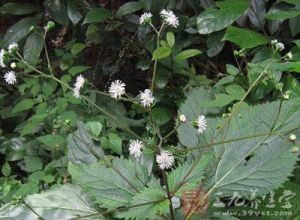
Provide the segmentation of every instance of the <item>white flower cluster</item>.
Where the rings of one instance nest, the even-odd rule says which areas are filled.
[[[141,105],[144,107],[149,107],[154,103],[154,99],[153,94],[150,89],[146,89],[142,92],[140,92],[140,96],[139,94]]]
[[[286,58],[291,60],[292,58],[293,60],[293,56],[292,52],[288,52],[285,56]]]
[[[165,23],[170,26],[176,28],[179,26],[179,22],[178,18],[174,13],[172,10],[167,10],[163,9],[160,13],[160,15]]]
[[[179,22],[178,18],[174,13],[172,10],[168,10],[164,9],[160,12],[160,15],[163,20],[163,22],[172,27],[177,28],[179,26]],[[152,14],[148,12],[144,12],[140,17],[139,21],[141,25],[146,24],[151,22]]]
[[[271,44],[275,47],[276,50],[281,51],[285,49],[283,48],[285,48],[283,43],[279,42],[278,41],[276,38],[275,40],[271,40]]]
[[[148,12],[144,12],[146,13],[143,13],[140,17],[139,21],[141,25],[146,24],[150,22],[151,22],[152,14]]]
[[[142,154],[142,153],[141,149],[144,148],[144,145],[142,141],[136,140],[131,140],[129,146],[129,150],[130,154],[136,158],[139,158]]]
[[[162,150],[156,157],[156,162],[157,162],[160,169],[165,170],[163,169],[168,169],[172,167],[174,163],[174,157],[171,152],[170,152],[166,150]]]
[[[12,42],[8,47],[8,51],[9,53],[13,53],[14,51],[18,50],[18,44],[14,42]]]
[[[112,82],[109,88],[109,92],[111,97],[117,99],[118,99],[123,95],[125,94],[125,86],[127,86],[123,82],[119,80],[114,80],[116,81]]]
[[[202,133],[206,130],[207,126],[207,122],[205,117],[204,115],[200,115],[196,121],[196,125],[198,129],[198,133]]]
[[[77,98],[80,98],[80,90],[83,86],[85,81],[84,77],[82,75],[78,75],[80,76],[77,76],[76,81],[74,85],[73,91],[73,95]]]
[[[5,72],[4,78],[7,84],[12,85],[16,83],[17,82],[16,75],[14,71],[10,71],[6,73]]]
[[[6,66],[4,62],[4,58],[5,54],[6,51],[3,49],[1,49],[0,54],[0,66],[3,68],[7,67]]]

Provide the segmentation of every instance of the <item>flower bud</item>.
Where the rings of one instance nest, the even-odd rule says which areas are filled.
[[[185,115],[184,114],[180,114],[179,119],[181,123],[185,123],[187,119]]]
[[[12,63],[11,63],[10,67],[13,69],[15,69],[17,66],[15,62],[14,62]]]
[[[55,28],[55,23],[52,21],[48,21],[47,25],[43,28],[47,31],[49,31]]]
[[[290,138],[291,141],[295,141],[297,138],[298,137],[294,134],[291,134],[289,138]]]

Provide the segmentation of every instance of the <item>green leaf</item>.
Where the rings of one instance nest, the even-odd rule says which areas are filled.
[[[241,100],[245,94],[246,93],[245,91],[240,85],[236,84],[234,84],[226,86],[225,90],[229,95],[237,100]]]
[[[171,47],[172,48],[174,46],[175,42],[175,37],[173,33],[171,32],[167,32],[166,36],[167,42],[170,48]]]
[[[3,166],[1,172],[2,170],[2,174],[6,177],[10,176],[11,174],[11,168],[8,162],[6,161]]]
[[[230,95],[224,94],[215,94],[215,99],[210,101],[203,101],[203,106],[208,107],[223,107],[229,104],[236,99]]]
[[[261,34],[251,30],[231,26],[227,28],[226,33],[222,40],[227,40],[232,42],[238,45],[239,47],[244,48],[251,48],[256,47],[260,45],[267,44],[268,40],[262,35]]]
[[[95,201],[101,207],[111,209],[124,206],[129,204],[132,199],[139,191],[143,190],[147,182],[151,180],[147,173],[147,167],[142,167],[138,164],[132,161],[119,158],[115,158],[112,162],[112,167],[104,167],[99,164],[81,165],[77,165],[69,164],[68,170],[72,177],[73,183],[74,183],[82,187]]]
[[[53,20],[58,23],[64,26],[68,26],[69,24],[69,19],[66,8],[66,2],[62,0],[56,0],[54,1],[44,1],[44,6],[47,10]]]
[[[172,114],[170,112],[167,108],[157,107],[156,107],[152,109],[152,116],[154,120],[157,124],[158,125],[162,125],[168,122],[172,118]]]
[[[90,10],[89,10],[83,22],[83,24],[95,23],[99,22],[103,22],[103,21],[112,17],[112,15],[111,11],[108,10],[103,8],[94,8]]]
[[[195,49],[188,49],[186,50],[185,50],[179,53],[175,58],[177,61],[181,61],[200,54],[203,53],[199,50]]]
[[[85,44],[80,43],[76,43],[72,46],[71,51],[71,52],[74,56],[75,55],[81,52],[86,46]]]
[[[109,133],[108,136],[109,144],[109,148],[116,153],[118,153],[120,156],[122,153],[122,140],[118,135],[113,133]]]
[[[79,74],[77,73],[81,73],[91,68],[88,66],[72,66],[68,71],[69,74],[74,75],[72,76]]]
[[[171,53],[171,49],[168,47],[161,47],[157,48],[153,53],[153,57],[152,58],[153,60],[157,60],[162,59],[168,57]]]
[[[186,161],[185,163],[181,164],[174,170],[169,174],[168,175],[168,181],[169,187],[171,192],[176,193],[176,195],[181,195],[182,191],[195,189],[197,188],[204,177],[204,172],[207,167],[213,156],[213,154],[209,153],[208,153],[204,155],[197,161]]]
[[[249,6],[249,1],[247,0],[227,0],[223,1],[218,1],[217,4],[219,8],[220,9],[214,8],[208,8],[197,17],[197,28],[199,33],[202,34],[208,34],[217,31],[221,30],[232,24],[235,21],[246,11]]]
[[[116,17],[119,17],[127,15],[133,13],[142,9],[143,7],[143,6],[140,2],[136,1],[131,1],[133,2],[128,2],[124,4],[120,7],[116,13]]]
[[[266,13],[268,14],[264,17],[271,20],[283,20],[296,17],[300,15],[300,10],[288,9],[290,10],[274,10],[268,13]]]
[[[166,198],[166,191],[161,188],[157,188],[149,187],[151,188],[146,188],[135,196],[132,199],[129,205],[134,207],[128,209],[128,210],[121,212],[116,215],[118,218],[133,219],[149,219],[150,216],[152,220],[153,219],[160,219],[159,215],[164,215],[168,214],[169,210],[169,202]]]
[[[81,13],[80,13],[76,4],[76,0],[68,0],[67,5],[67,11],[68,17],[69,17],[73,24],[74,25],[78,24],[78,23],[81,19],[83,17]]]
[[[101,123],[96,121],[93,121],[86,123],[87,128],[91,131],[91,134],[96,137],[98,137],[100,135],[102,128],[103,127]]]
[[[25,156],[24,158],[25,166],[25,170],[28,172],[34,172],[42,169],[43,168],[43,164],[41,158],[40,158],[36,156]]]
[[[11,43],[13,42],[17,42],[21,40],[25,37],[30,33],[30,28],[31,26],[35,26],[38,20],[36,17],[31,17],[27,18],[24,18],[20,20],[9,28],[6,32],[6,33],[4,37],[5,46],[7,46]]]
[[[44,219],[61,219],[62,215],[64,219],[70,219],[77,218],[81,216],[92,215],[97,213],[88,197],[83,193],[80,187],[67,184],[51,190],[42,193],[28,196],[24,202],[36,212],[32,212],[26,205],[12,205],[8,204],[1,207],[0,210],[1,216],[0,218],[9,220],[18,219],[30,220],[37,219],[41,217]],[[96,218],[102,218],[99,214]],[[38,215],[34,214],[38,212]]]
[[[300,122],[296,119],[300,117],[300,111],[299,98],[294,100],[284,101],[281,105],[280,101],[253,106],[249,106],[243,105],[231,119],[229,124],[226,127],[226,132],[219,135],[217,127],[223,124],[226,118],[213,118],[207,117],[207,130],[201,134],[197,134],[196,130],[188,122],[178,128],[179,140],[182,144],[196,149],[200,149],[205,146],[211,146],[211,143],[215,143],[213,147],[216,152],[221,150],[221,158],[216,173],[213,187],[216,191],[222,192],[224,196],[231,195],[236,192],[243,196],[249,196],[254,188],[257,190],[257,195],[261,195],[279,187],[290,176],[295,164],[297,160],[297,154],[291,152],[292,144],[288,138],[290,132],[296,132],[300,130]],[[193,98],[188,98],[186,104],[185,102],[179,111],[187,116],[188,120],[193,120],[196,116],[204,113],[203,102],[203,98],[198,97],[193,95]],[[197,108],[193,107],[195,102],[200,103]]]
[[[76,131],[68,136],[68,157],[71,162],[76,163],[85,163],[87,164],[92,163],[104,158],[104,153],[101,147],[95,145],[90,134],[89,134],[87,129],[85,125],[81,122],[79,121],[77,124],[78,127],[77,131]]]
[[[30,14],[39,10],[34,4],[26,3],[22,3],[10,2],[5,4],[0,7],[0,13],[3,14],[21,15],[23,15]]]
[[[27,39],[23,49],[24,58],[28,63],[32,65],[36,65],[39,61],[40,54],[42,51],[44,47],[44,43],[43,39],[40,35],[36,33],[31,33]]]
[[[226,69],[227,73],[233,76],[235,76],[239,73],[239,69],[234,66],[230,64],[226,64]]]
[[[32,99],[25,99],[21,100],[13,109],[12,112],[15,113],[24,111],[30,109],[37,103],[36,100]]]
[[[38,137],[37,140],[42,143],[46,146],[47,146],[49,150],[55,149],[59,147],[63,147],[62,146],[64,143],[64,138],[61,136],[60,135],[56,135],[52,134],[53,135],[46,135]]]

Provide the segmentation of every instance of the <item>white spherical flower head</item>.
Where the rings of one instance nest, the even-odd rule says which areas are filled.
[[[143,142],[138,140],[131,140],[129,146],[129,150],[130,154],[136,158],[139,158],[142,154],[141,150],[144,146]]]
[[[14,42],[12,42],[8,47],[8,51],[9,53],[13,53],[13,52],[18,50],[18,44]]]
[[[140,101],[143,107],[149,107],[153,104],[154,100],[153,94],[150,89],[145,89],[144,92],[140,92]]]
[[[178,17],[172,12],[174,11],[168,10],[163,9],[160,13],[160,15],[165,23],[168,25],[173,27],[176,28],[179,26],[179,22]]]
[[[281,51],[285,48],[283,43],[282,43],[275,39],[276,40],[271,40],[271,44],[275,47],[276,50]]]
[[[162,150],[160,154],[156,156],[156,162],[157,162],[160,169],[165,170],[163,169],[168,169],[172,167],[174,163],[174,158],[171,152],[164,150]]]
[[[3,49],[1,49],[0,54],[0,66],[3,68],[7,67],[6,66],[4,62],[4,56],[6,51]]]
[[[79,90],[83,87],[85,80],[83,76],[82,75],[78,75],[80,76],[77,76],[76,81],[74,85],[74,87],[78,90]]]
[[[293,59],[293,56],[292,52],[289,52],[285,55],[287,59]]]
[[[146,24],[150,22],[151,22],[152,14],[148,12],[146,12],[142,14],[140,18],[140,20],[139,20],[141,25]]]
[[[291,141],[295,141],[297,138],[298,137],[294,134],[291,134],[289,138],[290,138]]]
[[[185,115],[184,114],[180,114],[179,117],[180,122],[185,123],[187,119]]]
[[[13,85],[14,84],[17,82],[16,76],[14,71],[11,71],[7,72],[4,76],[4,78],[7,84]]]
[[[127,86],[123,82],[119,80],[114,80],[116,81],[112,82],[109,88],[109,92],[111,97],[117,99],[121,97],[121,96],[125,94],[125,86]]]
[[[206,130],[207,126],[207,122],[205,117],[204,115],[200,115],[199,117],[198,115],[198,118],[196,122],[196,125],[198,129],[198,133],[202,133]]]

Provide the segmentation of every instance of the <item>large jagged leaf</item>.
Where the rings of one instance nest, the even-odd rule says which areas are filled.
[[[170,190],[173,193],[179,194],[180,195],[183,190],[188,190],[197,188],[199,184],[204,177],[204,172],[208,165],[212,157],[212,153],[207,153],[209,154],[204,154],[201,159],[195,162],[193,161],[187,161],[184,163],[180,165],[168,175],[168,182]]]
[[[41,217],[46,220],[54,219],[58,220],[62,220],[71,219],[77,217],[91,215],[98,213],[93,207],[87,196],[83,193],[80,187],[72,185],[63,185],[55,189],[50,190],[40,194],[36,194],[28,196],[25,200],[26,206],[24,204],[20,205],[12,205],[8,204],[0,208],[0,219],[11,220],[21,219],[24,220],[31,220],[38,219]],[[30,207],[34,212],[27,208]],[[91,216],[89,219],[93,219]],[[98,218],[101,216],[97,216]]]
[[[117,214],[116,216],[120,218],[131,219],[141,219],[139,220],[148,219],[160,219],[159,215],[167,214],[169,211],[169,202],[166,197],[166,192],[160,187],[161,188],[157,188],[149,187],[151,188],[146,188],[141,192],[135,195],[130,202],[129,206],[130,208],[122,212],[118,213]]]
[[[232,24],[235,21],[246,11],[249,6],[249,1],[247,0],[227,0],[225,1],[219,1],[215,4],[217,4],[219,8],[208,8],[197,17],[197,28],[199,33],[202,34],[209,34],[213,32],[221,30]]]
[[[77,184],[83,187],[83,188],[101,207],[108,208],[115,208],[123,206],[128,204],[135,195],[143,189],[152,178],[148,176],[147,168],[141,166],[137,163],[130,160],[120,159],[122,158],[115,158],[112,163],[112,167],[104,167],[99,164],[83,165],[76,165],[70,164],[68,169],[72,177],[73,183]]]
[[[87,164],[96,162],[100,159],[104,158],[104,153],[101,147],[95,145],[90,134],[89,133],[86,127],[82,122],[77,122],[78,130],[68,136],[68,159],[73,163],[85,163]]]
[[[298,119],[300,118],[300,108],[299,99],[294,99],[280,103],[280,101],[253,106],[244,105],[230,121],[229,126],[226,126],[221,133],[217,135],[218,127],[223,123],[226,118],[207,119],[208,127],[204,133],[198,134],[191,124],[187,123],[179,127],[178,131],[178,135],[180,142],[190,148],[213,147],[216,151],[220,149],[219,154],[221,157],[216,173],[215,178],[214,189],[221,191],[224,195],[233,193],[234,191],[246,196],[254,189],[258,189],[258,194],[262,194],[279,187],[285,181],[292,171],[297,159],[297,155],[291,153],[291,143],[288,138],[289,133],[300,128],[300,123]],[[189,120],[194,120],[199,115],[205,113],[205,109],[201,105],[201,100],[207,100],[208,95],[199,89],[192,91],[186,102],[180,107],[180,112],[186,115]]]

